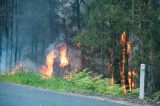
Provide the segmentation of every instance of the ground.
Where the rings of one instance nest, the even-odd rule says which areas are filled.
[[[47,89],[35,88],[33,87],[16,84],[0,82],[0,106],[127,106],[127,104],[113,102],[109,100],[105,100],[100,98],[92,98],[88,96],[77,95],[65,93],[58,93]]]

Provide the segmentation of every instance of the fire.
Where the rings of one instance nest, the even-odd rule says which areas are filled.
[[[66,80],[72,80],[73,76],[72,72],[71,74],[70,72],[69,74],[64,76],[63,78]]]
[[[130,70],[128,73],[128,79],[129,89],[131,92],[132,86],[132,74]]]
[[[111,74],[111,78],[110,83],[112,86],[114,83],[114,77],[113,72],[112,68],[113,70],[113,65],[110,63],[108,63],[108,70],[109,70]]]
[[[43,77],[41,78],[45,79],[45,78],[44,74],[45,75],[49,77],[51,77],[53,73],[53,67],[55,55],[54,56],[54,51],[52,51],[54,50],[50,51],[46,58],[45,65],[42,65],[41,68],[41,72],[43,75]]]
[[[111,81],[111,85],[115,84],[114,83],[114,78],[113,73],[112,71]]]
[[[53,64],[54,66],[54,60],[57,54],[61,55],[60,56],[60,63],[59,67],[62,67],[63,68],[69,64],[69,62],[67,56],[67,45],[63,43],[62,43],[58,45],[57,44],[57,49],[56,53],[52,50],[50,51],[46,57],[45,64],[41,66],[42,79],[45,79],[52,76],[54,73]]]
[[[60,46],[60,67],[64,68],[66,66],[69,64],[67,53],[67,46],[68,45],[64,44]]]
[[[125,75],[125,71],[128,71],[124,69],[126,68],[126,62],[128,62],[128,56],[131,52],[132,48],[131,42],[127,41],[129,40],[127,36],[126,32],[123,32],[120,38],[120,43],[121,43],[123,47],[122,56],[120,56],[120,61],[119,65],[120,71],[121,80],[122,88],[123,92],[126,93],[126,88]],[[130,90],[135,87],[135,84],[133,80],[132,82],[132,77],[134,76],[135,72],[135,70],[132,70],[128,72],[128,80],[129,88]]]
[[[132,72],[132,77],[134,77],[138,78],[138,76],[135,69],[133,69]],[[134,79],[132,82],[132,87],[133,89],[137,87],[136,86]]]
[[[120,72],[121,79],[122,89],[123,93],[126,94],[126,89],[125,76],[125,69],[126,55],[126,49],[127,48],[123,47],[122,55],[122,59],[119,60],[121,60],[119,64]],[[123,32],[121,36],[121,44],[124,45],[126,44],[127,37],[126,36],[126,32]]]
[[[136,87],[135,85],[135,81],[133,79],[134,77],[138,77],[138,76],[135,69],[133,67],[128,73],[128,77],[129,89],[130,91]]]
[[[127,53],[129,54],[131,52],[132,48],[131,42],[127,42]]]
[[[23,69],[23,67],[21,63],[17,63],[11,72],[8,73],[8,75],[16,75],[17,72],[21,70],[19,69]]]
[[[126,89],[125,76],[125,47],[123,50],[122,59],[120,65],[120,74],[121,78],[122,90],[125,95],[126,93]]]
[[[123,32],[121,36],[121,43],[124,44],[125,44],[126,40],[126,32]]]

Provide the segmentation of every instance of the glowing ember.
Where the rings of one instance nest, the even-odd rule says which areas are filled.
[[[18,64],[16,64],[14,68],[14,70],[19,70],[20,69],[20,65]]]
[[[64,44],[60,46],[60,67],[64,68],[66,66],[69,64],[67,53],[67,46],[68,45]]]
[[[70,73],[69,74],[64,76],[63,78],[67,80],[72,80],[73,76],[73,75],[74,74]]]
[[[10,75],[15,75],[19,70],[23,68],[22,64],[18,63],[17,63],[13,69],[9,74]]]
[[[46,58],[46,62],[44,63],[47,65],[42,65],[41,68],[41,72],[43,75],[42,79],[45,79],[45,76],[51,77],[53,73],[53,67],[55,55],[54,56],[54,51],[52,51],[54,50],[50,51]]]

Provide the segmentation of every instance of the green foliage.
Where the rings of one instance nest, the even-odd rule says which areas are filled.
[[[153,94],[153,99],[157,101],[160,101],[160,91],[157,92]]]
[[[36,87],[48,88],[54,90],[64,92],[72,92],[89,93],[108,94],[119,95],[123,95],[122,91],[121,86],[117,84],[111,85],[110,84],[110,79],[105,78],[105,79],[100,76],[92,76],[89,70],[87,69],[85,69],[81,72],[71,72],[72,74],[73,75],[71,80],[65,80],[61,78],[57,77],[53,77],[49,79],[45,80],[43,80],[41,79],[41,75],[38,73],[30,72],[26,72],[22,70],[18,71],[17,72],[15,75],[5,74],[0,73],[0,81],[11,82],[15,83],[28,85]],[[136,90],[128,91],[127,90],[127,95],[137,97],[139,93],[139,89],[134,89]],[[154,97],[156,99],[160,97],[159,95],[160,93],[156,93]]]
[[[73,37],[72,40],[74,42],[80,41],[81,45],[81,49],[83,53],[87,54],[92,52],[98,49],[99,47],[100,49],[100,37],[98,36],[97,35],[95,31],[84,30],[78,35]]]
[[[139,88],[135,89],[131,90],[133,91],[127,91],[128,93],[127,94],[128,96],[137,97],[139,96]]]
[[[72,80],[65,80],[57,77],[53,77],[49,79],[45,80],[43,80],[41,79],[41,75],[37,73],[31,72],[19,71],[14,75],[0,74],[0,81],[12,82],[22,84],[28,85],[32,86],[37,87],[47,88],[59,91],[70,91],[74,92],[89,93],[95,93],[112,94],[117,95],[122,94],[121,90],[121,86],[117,85],[110,86],[109,83],[109,79],[103,79],[102,76],[99,76],[93,77],[89,74],[91,73],[86,71],[88,70],[84,70],[84,71],[74,74]]]
[[[106,78],[107,79],[103,79],[102,76],[99,76],[93,77],[89,74],[91,73],[86,71],[81,71],[83,72],[79,72],[78,74],[73,75],[73,79],[71,81],[79,87],[77,88],[80,88],[85,91],[86,90],[87,92],[94,93],[112,94],[116,95],[118,94],[122,94],[121,90],[121,86],[117,85],[116,84],[111,86],[109,83],[110,80]]]
[[[160,70],[159,59],[160,61],[160,47],[159,49],[160,41],[160,35],[159,37],[160,29],[159,31],[160,25],[160,4],[157,2],[158,0],[121,0],[87,0],[86,2],[90,8],[88,14],[88,11],[84,13],[84,19],[83,21],[86,27],[82,28],[80,33],[73,37],[73,41],[79,41],[81,44],[81,48],[82,52],[86,57],[95,58],[104,58],[104,62],[105,66],[109,59],[111,53],[114,53],[114,62],[118,63],[119,55],[121,48],[117,42],[119,41],[119,37],[122,31],[126,31],[132,44],[132,52],[130,55],[132,60],[127,67],[133,67],[139,71],[139,67],[142,62],[146,64],[147,68],[150,67],[149,73],[146,79],[148,84],[152,86],[153,84],[152,90],[147,91],[148,93],[152,91],[160,89],[160,82],[158,82],[160,75],[158,70]],[[92,67],[92,61],[87,61],[86,59],[87,66],[92,68],[95,70],[101,70],[97,68]],[[118,81],[119,79],[116,74],[116,71],[114,74],[116,80]],[[118,64],[114,64],[115,70],[118,66]],[[95,67],[99,65],[94,64]],[[115,36],[115,39],[112,37]],[[103,56],[98,55],[102,54]],[[149,86],[146,88],[150,88]]]

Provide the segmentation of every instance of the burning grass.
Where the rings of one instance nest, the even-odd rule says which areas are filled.
[[[0,81],[11,82],[28,85],[36,87],[46,88],[58,91],[67,92],[91,93],[106,94],[123,95],[120,85],[115,84],[111,86],[110,83],[110,79],[102,79],[102,77],[100,76],[92,77],[89,72],[83,71],[84,72],[69,73],[69,75],[72,75],[72,78],[68,79],[68,80],[63,78],[55,77],[51,77],[50,79],[46,79],[46,80],[41,79],[41,74],[32,72],[26,72],[21,70],[16,73],[17,74],[12,75],[8,74],[0,74]]]

